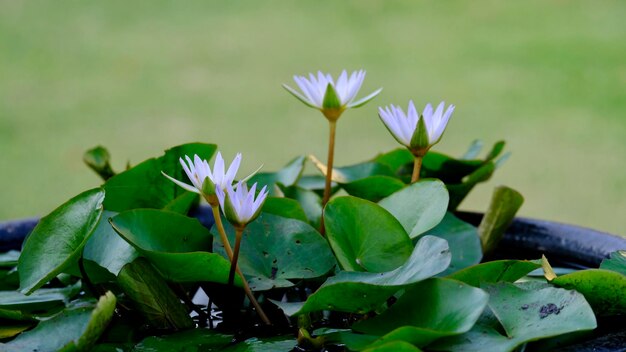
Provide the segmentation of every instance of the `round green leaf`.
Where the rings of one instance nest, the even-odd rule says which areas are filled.
[[[3,351],[12,352],[25,351],[52,352],[62,350],[89,350],[105,330],[113,315],[116,303],[116,298],[110,291],[101,297],[95,307],[83,307],[65,310],[51,319],[43,321],[34,329],[23,333],[3,346],[1,346]]]
[[[158,158],[152,158],[145,161],[128,170],[118,174],[109,179],[104,185],[107,195],[104,205],[107,210],[119,212],[137,208],[163,208],[167,206],[176,198],[186,192],[180,187],[162,175],[161,172],[181,181],[190,183],[178,159],[187,155],[192,158],[196,154],[201,158],[209,160],[217,148],[215,144],[191,143],[174,147],[166,151],[164,155]]]
[[[219,254],[207,252],[211,247],[211,233],[195,219],[171,212],[149,209],[138,209],[123,212],[112,218],[111,223],[116,232],[148,259],[165,279],[176,282],[185,282],[204,281],[222,283],[227,283],[230,266],[230,262]],[[235,283],[241,286],[240,278],[236,277]]]
[[[340,265],[346,270],[380,272],[392,270],[403,264],[409,257],[413,249],[410,239],[400,223],[396,218],[383,208],[374,203],[354,197],[347,196],[334,199],[327,204],[324,211],[324,218],[328,240]]]
[[[498,260],[484,263],[472,266],[456,272],[447,277],[455,279],[476,287],[480,287],[481,283],[514,282],[536,269],[542,266],[538,263],[529,261],[513,260]]]
[[[440,223],[446,213],[449,197],[444,183],[439,180],[433,179],[425,179],[412,184],[401,190],[394,193],[388,197],[381,200],[378,204],[392,214],[402,225],[408,234],[410,238],[414,238],[423,233],[431,229]]]
[[[342,271],[335,276],[329,278],[316,292],[309,296],[306,302],[288,303],[274,302],[288,315],[295,315],[322,310],[331,310],[363,314],[375,310],[391,296],[401,288],[436,275],[446,269],[450,262],[450,252],[446,241],[433,236],[424,236],[417,244],[410,257],[403,265],[392,271],[381,273]]]
[[[61,288],[44,288],[36,290],[28,295],[23,294],[15,291],[0,291],[0,308],[19,310],[25,312],[37,312],[46,310],[54,307],[61,306],[66,303],[80,291],[81,287],[80,281],[74,285]]]
[[[198,251],[207,251],[211,248],[212,234],[196,219],[175,213],[153,209],[138,209],[123,212],[110,219],[111,224],[116,232],[133,245],[147,251],[172,252],[176,253]]]
[[[294,219],[285,218],[270,214],[262,213],[257,219],[246,226],[242,239],[238,264],[245,275],[250,277],[248,281],[251,289],[257,291],[266,290],[276,287],[285,287],[294,286],[289,279],[303,279],[319,277],[327,273],[336,264],[328,244],[315,228],[305,222]],[[225,227],[230,243],[235,244],[235,230],[230,224],[225,223]],[[223,246],[217,235],[214,244],[216,251],[224,253]]]
[[[446,271],[440,274],[442,277],[459,270],[479,263],[482,258],[482,252],[480,238],[476,227],[459,219],[451,213],[447,212],[439,224],[432,229],[426,232],[425,235],[433,235],[447,240],[452,254],[452,260],[450,265]]]
[[[591,269],[587,270],[583,270],[560,276],[549,282],[567,289],[573,289],[583,294],[589,303],[593,308],[597,315],[613,315],[626,313],[626,276],[620,273],[612,271],[600,269]]]
[[[441,337],[460,334],[470,330],[482,313],[488,302],[488,294],[482,290],[454,280],[434,278],[416,284],[407,289],[394,305],[379,316],[359,322],[352,326],[354,330],[373,335],[384,335],[371,346],[381,345],[396,340],[402,340],[421,347]]]
[[[204,351],[216,351],[221,350],[231,343],[233,336],[221,334],[211,330],[205,329],[193,329],[190,330],[162,336],[151,336],[146,338],[133,348],[133,352],[153,352],[158,351],[181,352]]]
[[[367,348],[364,352],[420,352],[421,350],[413,345],[409,343],[402,341],[393,341]]]
[[[600,269],[610,270],[626,275],[626,250],[620,250],[610,254],[610,258],[603,260],[600,266]]]
[[[402,181],[394,177],[379,175],[374,175],[341,185],[342,188],[350,195],[376,202],[384,198],[389,196],[402,189],[405,185]]]
[[[122,238],[114,231],[108,219],[118,214],[105,210],[94,233],[89,239],[83,251],[83,258],[94,262],[109,272],[113,275],[117,275],[123,266],[133,261],[138,255],[137,251],[126,241]],[[93,282],[94,279],[90,274],[90,278]],[[96,284],[99,281],[95,280]]]
[[[104,191],[98,188],[84,192],[65,203],[48,215],[43,217],[27,239],[18,263],[18,270],[20,277],[20,291],[29,294],[46,283],[75,262],[80,256],[83,248],[96,227],[103,211],[102,203],[104,199]]]

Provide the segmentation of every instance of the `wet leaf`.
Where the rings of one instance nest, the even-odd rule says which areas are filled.
[[[424,236],[417,244],[410,257],[403,265],[394,270],[382,273],[357,272],[353,271],[342,271],[327,280],[316,292],[309,296],[306,302],[288,303],[274,302],[289,316],[327,309],[336,311],[351,312],[363,314],[375,310],[391,296],[400,289],[406,286],[423,280],[442,272],[450,264],[450,255],[448,246],[445,240],[432,236]]]
[[[454,280],[433,278],[418,283],[407,288],[395,304],[378,316],[356,323],[352,329],[371,335],[377,335],[382,336],[371,345],[378,346],[396,340],[401,340],[422,347],[441,337],[461,334],[470,330],[480,316],[487,305],[489,295],[482,290]]]
[[[583,294],[598,316],[622,314],[626,311],[626,277],[622,274],[612,271],[600,269],[587,269],[560,276],[551,281],[552,284],[563,288],[575,290]]]
[[[288,287],[293,286],[292,279],[305,279],[319,277],[329,272],[336,263],[326,240],[312,227],[308,223],[294,219],[285,218],[270,214],[262,213],[257,219],[246,226],[241,244],[240,255],[238,262],[243,273],[247,276],[251,289],[257,291],[267,290],[276,287]],[[234,244],[235,234],[234,229],[229,223],[224,224],[230,242]],[[214,245],[217,252],[224,253],[223,247],[218,237],[215,236]]]
[[[413,246],[406,232],[399,221],[385,209],[374,203],[354,197],[336,197],[325,206],[324,217],[328,240],[340,265],[344,270],[381,272],[395,269],[404,263],[411,254]]]
[[[435,179],[426,179],[412,184],[401,190],[394,193],[386,198],[382,199],[378,204],[392,214],[395,218],[399,220],[405,230],[412,239],[431,229],[440,223],[446,213],[449,198],[448,193],[443,182]]]
[[[11,352],[26,351],[50,352],[62,350],[67,351],[83,350],[88,352],[106,328],[112,317],[116,303],[116,297],[108,291],[107,294],[101,297],[95,307],[89,306],[65,310],[51,319],[40,322],[37,327],[32,330],[23,333],[11,341],[2,346],[3,351]]]
[[[43,217],[26,240],[18,264],[18,270],[20,277],[20,291],[29,294],[46,283],[67,268],[76,262],[89,238],[94,231],[103,211],[102,204],[104,197],[104,191],[98,188],[84,192],[65,203],[48,215]]]

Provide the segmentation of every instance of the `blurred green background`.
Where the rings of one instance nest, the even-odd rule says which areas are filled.
[[[326,154],[327,125],[320,113],[303,106],[281,88],[280,83],[293,84],[291,76],[320,69],[336,75],[344,68],[368,70],[360,97],[381,86],[385,91],[366,107],[345,112],[338,125],[337,164],[342,165],[364,160],[397,146],[376,115],[377,106],[393,103],[405,106],[413,98],[417,105],[445,100],[457,106],[445,136],[435,150],[460,156],[472,140],[480,137],[487,145],[504,138],[513,156],[492,180],[474,191],[461,208],[484,210],[494,186],[505,184],[517,189],[527,197],[521,215],[577,224],[626,235],[626,37],[626,1],[331,1],[153,1],[149,2],[105,1],[96,2],[0,0],[0,220],[44,214],[74,195],[101,182],[81,161],[83,151],[100,143],[111,150],[116,168],[157,155],[172,145],[193,141],[216,142],[230,159],[238,150],[244,154],[243,173],[265,163],[265,170],[274,170],[296,155],[312,153],[322,157]]]

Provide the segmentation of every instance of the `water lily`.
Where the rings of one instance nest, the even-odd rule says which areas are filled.
[[[192,185],[187,184],[176,179],[162,172],[162,174],[186,190],[207,196],[214,195],[216,187],[223,189],[232,184],[239,168],[242,156],[240,152],[237,154],[226,171],[224,160],[220,152],[218,152],[212,170],[207,161],[202,159],[198,155],[194,155],[193,161],[189,156],[185,156],[186,162],[182,157],[179,160]]]
[[[295,75],[294,80],[300,89],[301,93],[283,83],[283,87],[307,106],[318,109],[330,120],[335,120],[339,118],[343,111],[347,108],[356,108],[362,106],[371,100],[381,92],[381,88],[361,99],[355,100],[357,94],[363,83],[366,72],[363,70],[355,71],[348,77],[347,71],[343,70],[336,82],[330,74],[326,74],[318,71],[317,76],[310,72],[309,77]]]
[[[227,186],[225,191],[217,187],[215,191],[223,212],[228,221],[234,225],[239,227],[244,226],[255,219],[259,215],[262,206],[268,194],[267,186],[263,186],[258,195],[256,193],[257,183],[254,183],[249,190],[244,182],[239,181],[234,189],[231,184]]]
[[[441,102],[435,111],[430,103],[426,105],[421,115],[418,114],[413,101],[409,101],[408,108],[406,114],[400,107],[391,105],[385,108],[379,107],[379,115],[384,124],[399,143],[405,146],[415,154],[415,153],[424,155],[433,145],[439,142],[446,128],[448,122],[455,108],[455,105],[449,105],[444,114],[445,102]]]
[[[409,101],[406,114],[400,107],[392,105],[384,108],[379,107],[379,116],[389,131],[399,143],[405,146],[411,151],[415,158],[413,172],[411,181],[415,182],[419,180],[420,171],[423,157],[433,145],[439,142],[446,128],[448,121],[455,109],[455,105],[449,105],[444,113],[445,102],[441,102],[435,111],[430,103],[426,105],[421,115],[418,114],[413,101]]]
[[[237,264],[243,233],[245,226],[257,217],[268,194],[267,186],[264,186],[256,196],[257,183],[254,183],[249,190],[244,182],[239,181],[234,189],[231,184],[227,186],[226,191],[216,187],[216,194],[223,212],[226,218],[235,228],[235,246],[231,260],[231,266],[229,274],[229,284],[233,282],[234,276],[237,269]]]

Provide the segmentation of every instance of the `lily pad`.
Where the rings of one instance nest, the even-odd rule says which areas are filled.
[[[102,204],[104,197],[104,191],[98,188],[84,192],[65,203],[48,215],[42,218],[26,240],[18,264],[18,270],[20,277],[20,291],[24,293],[29,294],[49,281],[78,260],[87,241],[95,229],[103,211]]]
[[[147,337],[133,348],[133,352],[150,352],[161,351],[180,352],[221,351],[232,342],[233,335],[226,335],[207,329],[193,329],[190,330],[162,336],[155,336]]]
[[[325,207],[324,218],[328,240],[340,265],[344,270],[380,272],[392,270],[403,264],[411,254],[413,247],[409,237],[399,221],[385,209],[374,203],[354,197],[349,196],[332,199]]]
[[[489,307],[494,316],[484,318],[467,333],[457,336],[444,338],[429,346],[429,349],[447,351],[451,350],[476,351],[494,350],[501,351],[511,351],[518,346],[528,342],[574,332],[587,331],[596,328],[596,320],[591,308],[583,296],[575,291],[570,291],[558,288],[550,287],[537,290],[526,290],[509,283],[489,284],[483,287],[490,294]],[[501,324],[507,336],[500,335],[495,319]]]
[[[626,250],[622,250],[611,253],[609,259],[604,259],[600,265],[600,269],[610,270],[626,275]]]
[[[313,191],[295,185],[290,187],[280,186],[282,193],[287,197],[296,200],[300,205],[303,210],[308,221],[314,228],[320,228],[320,222],[322,215],[322,200],[320,196]]]
[[[558,277],[550,281],[554,285],[568,289],[573,289],[583,294],[598,316],[602,316],[622,314],[626,311],[626,276],[617,272],[600,269],[589,269],[575,272]]]
[[[540,268],[541,264],[532,261],[512,260],[499,260],[484,263],[472,266],[448,275],[447,277],[453,279],[466,283],[475,287],[480,287],[481,283],[514,282],[536,269]]]
[[[372,335],[384,335],[377,340],[371,346],[378,346],[396,340],[401,340],[422,347],[441,337],[461,334],[470,330],[480,316],[487,305],[489,295],[482,290],[454,280],[433,278],[418,283],[407,289],[393,306],[378,316],[354,324],[352,328],[357,331]]]
[[[40,322],[37,327],[32,330],[23,333],[10,342],[0,346],[3,351],[12,352],[25,351],[52,352],[62,350],[90,350],[107,326],[113,315],[116,303],[116,297],[110,292],[100,298],[96,306],[68,309],[48,320]]]
[[[443,182],[435,179],[426,179],[412,184],[388,197],[381,200],[378,204],[392,214],[395,218],[399,220],[405,230],[412,239],[431,229],[440,223],[446,213],[449,198],[448,193]]]
[[[81,286],[80,282],[76,284],[61,288],[44,288],[36,290],[29,295],[26,295],[16,291],[0,291],[0,308],[12,310],[19,310],[23,312],[41,312],[57,306],[62,306],[66,303],[73,297],[80,292]]]
[[[442,273],[438,276],[445,276],[462,269],[479,263],[482,258],[482,253],[481,244],[477,229],[475,226],[461,220],[448,211],[439,224],[427,232],[423,235],[430,235],[439,237],[444,239],[448,242],[452,256],[450,266]]]
[[[290,218],[295,219],[306,222],[309,221],[304,211],[297,200],[281,197],[267,197],[263,205],[262,211],[266,213],[281,216],[286,218]]]
[[[161,209],[167,206],[175,199],[186,191],[162,175],[161,171],[176,179],[190,183],[178,159],[187,155],[192,158],[196,154],[201,158],[209,160],[217,148],[215,144],[191,143],[178,146],[167,150],[163,156],[146,160],[132,168],[116,175],[109,179],[104,185],[107,195],[104,205],[107,210],[119,212],[131,209],[142,208],[154,208]]]
[[[230,262],[219,254],[208,252],[212,245],[212,236],[209,231],[196,220],[176,213],[150,209],[139,209],[123,212],[112,218],[111,224],[116,232],[136,249],[141,255],[145,256],[166,279],[176,282],[208,281],[222,283],[228,283],[228,273],[230,269]]]
[[[410,257],[403,265],[392,271],[381,273],[342,271],[326,280],[324,284],[304,302],[290,303],[273,302],[279,306],[286,314],[290,316],[328,309],[338,311],[358,313],[363,314],[374,310],[400,289],[433,276],[443,271],[450,264],[450,255],[448,246],[445,240],[432,236],[424,236],[417,244]]]
[[[305,222],[299,220],[286,218],[270,214],[262,213],[257,219],[246,226],[241,244],[239,259],[238,263],[243,273],[248,277],[248,281],[251,289],[257,291],[267,290],[276,287],[288,287],[293,286],[292,279],[305,279],[319,277],[329,272],[336,263],[326,240],[320,235],[318,231]],[[224,225],[231,245],[235,243],[235,229],[226,221]],[[214,246],[216,251],[224,253],[223,245],[215,235]]]
[[[117,213],[105,210],[94,233],[89,239],[83,251],[83,258],[94,262],[106,270],[113,275],[117,275],[123,266],[133,261],[138,255],[137,251],[126,241],[115,232],[109,223],[109,219],[117,215]],[[99,280],[93,280],[96,278],[89,276],[94,283],[99,283]]]
[[[271,196],[278,195],[279,189],[275,186],[279,184],[286,186],[290,186],[296,184],[301,176],[304,169],[304,166],[307,159],[305,156],[298,156],[292,160],[284,167],[280,171],[268,173],[263,172],[255,174],[247,183],[251,185],[257,181],[260,185],[267,185]]]

